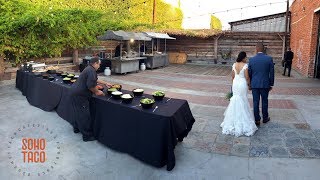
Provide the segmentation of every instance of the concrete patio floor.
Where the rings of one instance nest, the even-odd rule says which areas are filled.
[[[0,146],[0,179],[140,179],[256,179],[261,180],[268,179],[311,179],[320,179],[320,151],[320,80],[306,79],[293,72],[293,77],[289,78],[280,75],[282,69],[276,69],[276,81],[274,90],[270,93],[270,110],[271,122],[261,126],[253,137],[235,137],[222,135],[219,126],[223,119],[223,113],[229,102],[223,98],[230,88],[230,67],[226,66],[188,65],[172,65],[165,68],[124,75],[113,75],[109,77],[100,76],[100,78],[115,83],[121,83],[124,89],[143,88],[148,94],[156,90],[164,90],[169,97],[187,99],[196,120],[192,130],[182,143],[178,144],[175,149],[176,165],[171,172],[166,171],[166,167],[160,168],[155,168],[145,164],[128,155],[114,151],[96,141],[92,142],[83,142],[80,134],[74,134],[69,123],[62,119],[54,112],[46,112],[30,105],[24,96],[16,89],[14,80],[0,82],[0,135],[4,138]],[[47,154],[56,157],[53,161],[48,162],[45,166],[28,165],[16,160],[21,158],[21,147],[13,146],[21,143],[21,136],[35,131],[47,134],[49,138]],[[28,172],[36,175],[28,176]]]

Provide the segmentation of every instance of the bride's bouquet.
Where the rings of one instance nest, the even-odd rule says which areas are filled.
[[[227,93],[225,97],[229,102],[230,100],[233,95],[232,88],[231,86],[230,92]]]

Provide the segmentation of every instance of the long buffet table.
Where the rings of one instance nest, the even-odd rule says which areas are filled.
[[[162,101],[157,101],[154,105],[159,107],[154,111],[154,109],[143,109],[139,106],[139,101],[142,97],[135,97],[131,104],[125,104],[118,100],[112,98],[108,95],[103,97],[93,96],[90,105],[91,116],[94,122],[93,127],[94,134],[97,140],[103,144],[111,148],[121,152],[127,153],[140,160],[156,167],[162,167],[167,164],[167,170],[172,170],[175,165],[175,160],[174,149],[178,141],[182,141],[187,135],[195,121],[191,112],[187,101],[179,99],[170,99],[166,98]],[[66,120],[72,125],[74,121],[72,113],[72,104],[70,98],[70,89],[72,85],[62,83],[62,79],[54,75],[57,79],[51,82],[40,77],[36,77],[33,73],[17,70],[16,86],[27,98],[30,104],[46,111],[56,110],[59,116]],[[123,90],[124,93],[130,93],[129,91]],[[152,97],[149,95],[145,94],[144,97]]]

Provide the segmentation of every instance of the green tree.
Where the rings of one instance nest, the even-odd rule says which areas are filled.
[[[125,26],[130,29],[137,29],[141,30],[146,29],[154,29],[158,30],[165,29],[181,29],[182,25],[183,15],[181,9],[174,7],[171,5],[166,3],[162,0],[156,0],[155,25],[152,24],[153,14],[153,0],[127,0],[128,6],[126,7],[131,7],[126,15],[124,19],[124,23],[129,25]]]
[[[157,0],[157,22],[156,26],[152,26],[152,4],[153,0],[120,0],[116,1],[110,0],[69,0],[65,1],[59,0],[0,0],[0,55],[5,54],[17,63],[24,59],[35,58],[60,56],[63,50],[67,48],[77,49],[93,45],[97,43],[96,37],[104,33],[105,30],[120,30],[148,29],[152,27],[156,29],[173,28],[181,28],[182,18],[182,14],[181,10],[173,7],[160,0]],[[176,18],[180,21],[169,21],[173,18]]]
[[[102,18],[103,14],[97,11],[91,10],[84,10],[72,8],[64,9],[59,9],[49,8],[42,6],[32,6],[28,3],[20,0],[13,0],[5,2],[1,0],[0,19],[0,49],[7,54],[13,54],[14,59],[18,62],[22,59],[45,57],[59,56],[65,48],[76,48],[88,46],[96,42],[96,36],[104,32],[104,28]]]
[[[213,15],[211,15],[210,27],[211,29],[222,30],[222,25],[220,19]]]

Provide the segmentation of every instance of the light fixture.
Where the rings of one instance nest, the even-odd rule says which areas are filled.
[[[133,43],[134,41],[134,39],[130,39],[130,42]]]

